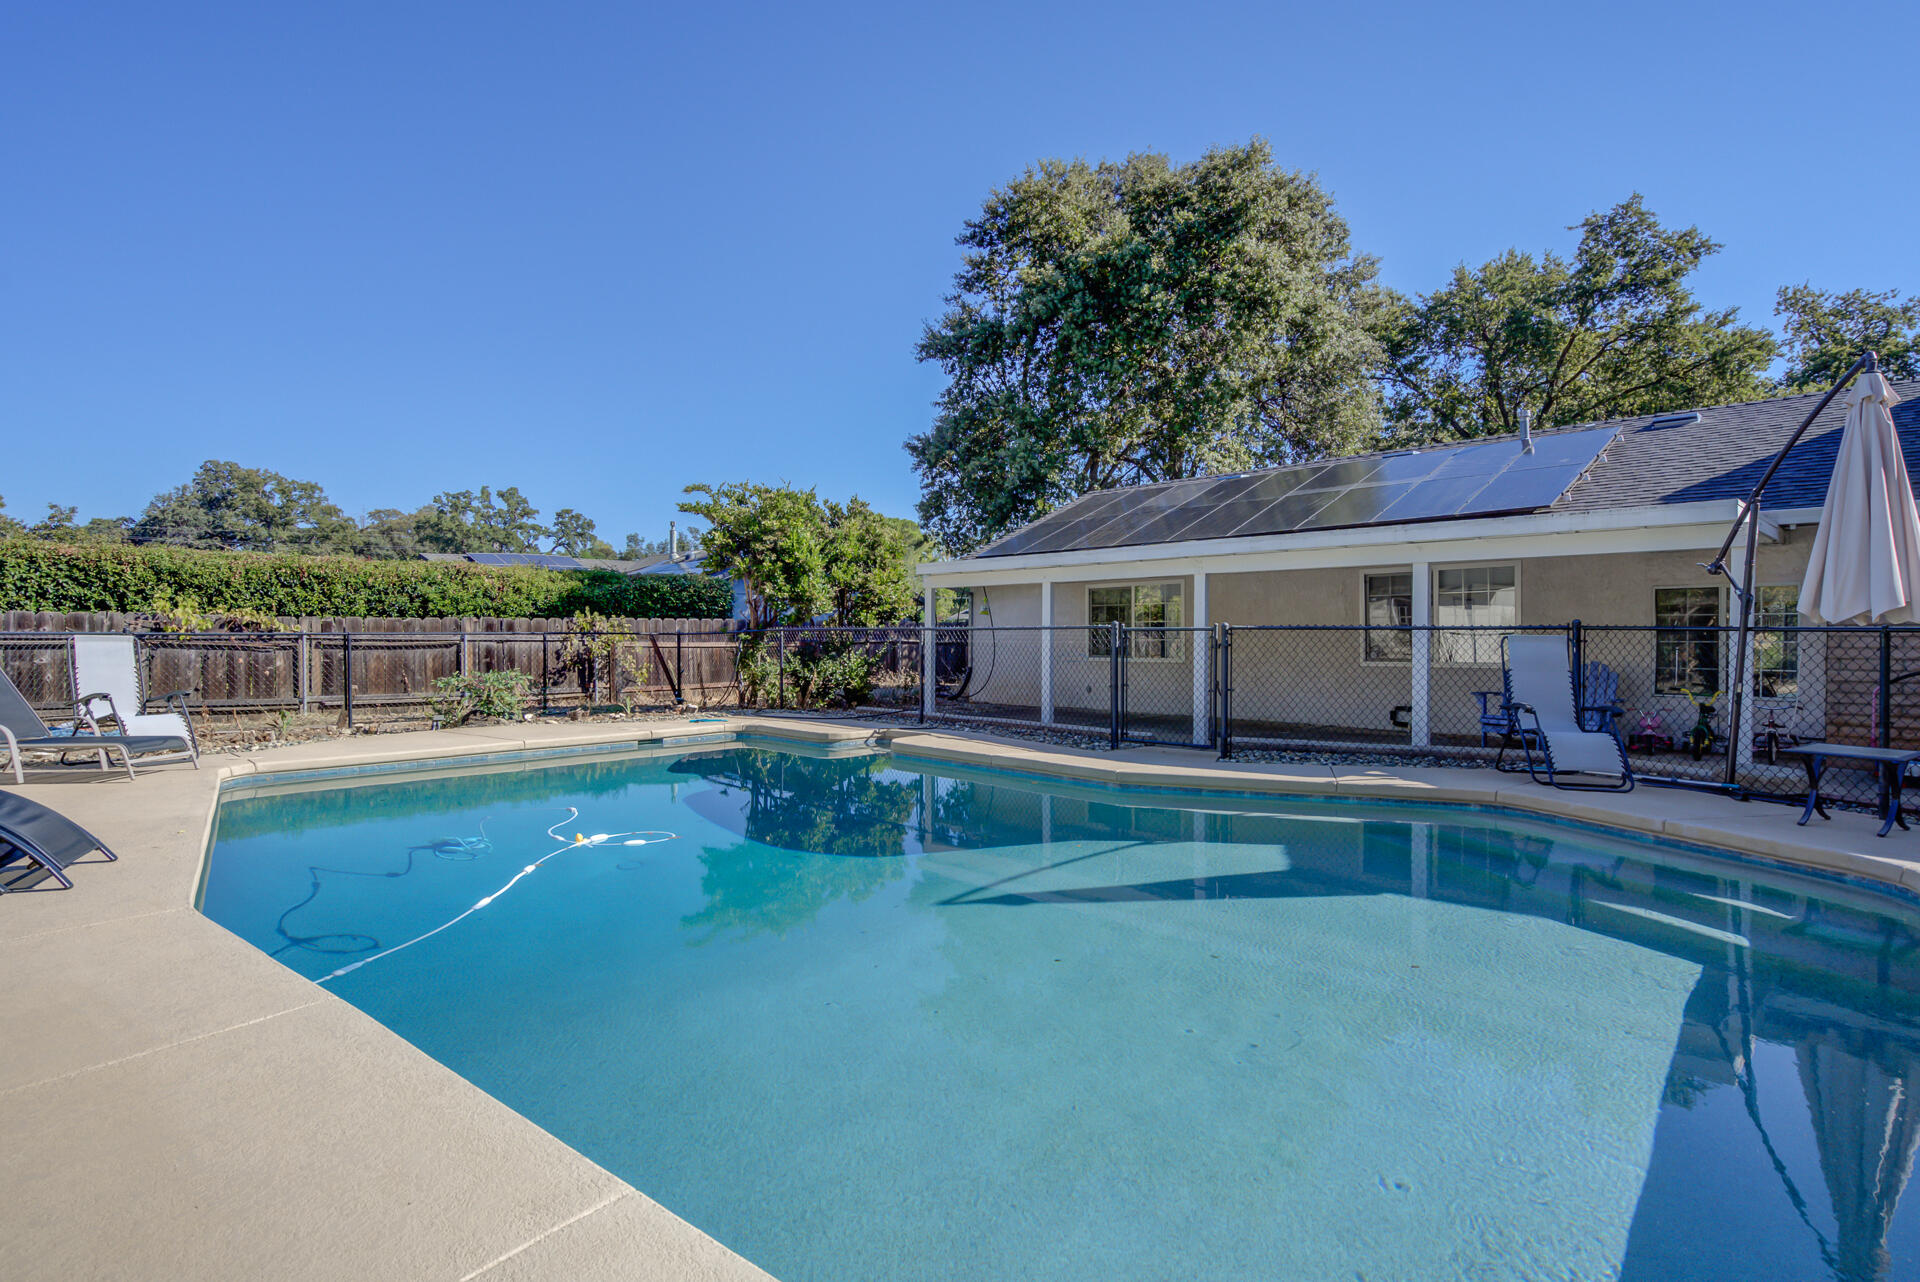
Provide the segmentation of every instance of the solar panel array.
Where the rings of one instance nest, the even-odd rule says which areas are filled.
[[[982,556],[1008,556],[1412,522],[1533,511],[1551,506],[1591,467],[1619,430],[1610,426],[1534,437],[1530,453],[1514,438],[1347,459],[1261,472],[1119,489],[1085,497],[1009,535],[978,553]]]
[[[508,566],[525,565],[543,568],[576,570],[583,568],[581,561],[575,557],[552,554],[526,553],[469,553],[466,558],[472,563],[491,566]]]

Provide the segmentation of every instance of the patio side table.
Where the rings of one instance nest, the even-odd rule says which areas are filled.
[[[1800,756],[1807,773],[1809,788],[1806,804],[1798,823],[1804,826],[1816,812],[1824,819],[1829,818],[1820,798],[1820,781],[1828,760],[1849,760],[1873,764],[1878,770],[1883,823],[1877,835],[1884,838],[1896,824],[1904,830],[1909,828],[1899,809],[1906,768],[1920,757],[1920,750],[1892,749],[1828,743],[1813,743],[1780,748],[1781,756]]]

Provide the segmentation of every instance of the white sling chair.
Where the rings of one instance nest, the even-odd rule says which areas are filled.
[[[1635,781],[1615,719],[1605,718],[1606,730],[1584,730],[1576,714],[1573,669],[1565,637],[1509,635],[1504,642],[1504,690],[1526,754],[1528,772],[1535,781],[1573,790],[1632,791]],[[1560,776],[1569,774],[1599,777],[1613,782],[1564,783]]]
[[[189,691],[170,692],[156,697],[169,706],[167,711],[147,713],[134,637],[123,634],[75,634],[72,639],[72,671],[76,694],[76,709],[97,723],[110,716],[124,736],[170,736],[185,741],[185,749],[170,754],[142,756],[143,764],[187,760],[198,766],[198,747],[188,710]]]

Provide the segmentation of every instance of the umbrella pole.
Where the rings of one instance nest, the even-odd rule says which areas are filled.
[[[1713,561],[1705,566],[1709,573],[1728,577],[1740,610],[1739,628],[1737,633],[1724,786],[1738,792],[1738,753],[1746,692],[1745,667],[1754,605],[1757,599],[1753,591],[1761,499],[1764,491],[1794,446],[1835,397],[1861,372],[1877,370],[1877,354],[1867,350],[1850,366],[1817,403],[1771,461],[1742,507]],[[1743,523],[1748,527],[1742,575],[1736,583],[1727,572],[1726,559]]]

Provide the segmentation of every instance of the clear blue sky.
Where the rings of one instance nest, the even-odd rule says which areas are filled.
[[[953,237],[987,192],[1039,158],[1165,151],[1179,159],[1263,133],[1285,165],[1317,171],[1389,284],[1419,292],[1509,246],[1568,248],[1566,225],[1639,189],[1666,222],[1698,224],[1727,247],[1698,280],[1703,298],[1767,323],[1778,284],[1920,289],[1920,178],[1910,160],[1919,5],[927,5],[79,4],[18,0],[0,18],[0,490],[12,516],[36,519],[49,501],[77,502],[84,516],[129,514],[213,456],[319,481],[349,511],[419,505],[438,490],[518,483],[543,512],[579,507],[617,544],[628,529],[661,535],[686,482],[752,479],[806,484],[908,516],[918,489],[900,442],[927,424],[940,376],[911,355],[958,262]]]

